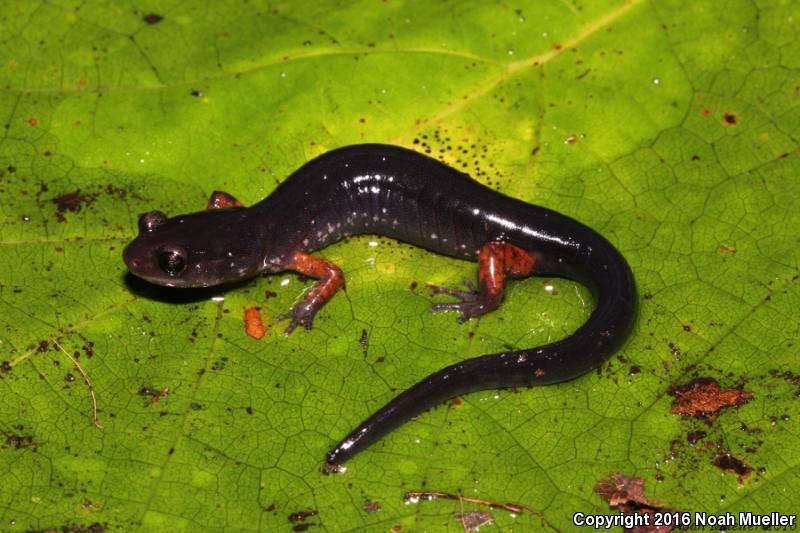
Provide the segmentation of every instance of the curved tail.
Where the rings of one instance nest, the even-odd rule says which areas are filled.
[[[574,277],[584,281],[592,290],[597,301],[596,307],[587,321],[572,335],[556,342],[525,350],[504,352],[480,356],[451,365],[428,376],[399,395],[362,423],[327,454],[328,465],[340,464],[413,417],[453,397],[481,390],[549,384],[572,379],[598,366],[622,344],[632,325],[636,309],[636,290],[633,276],[627,263],[618,251],[609,244],[602,262],[593,261],[592,269],[580,268]]]

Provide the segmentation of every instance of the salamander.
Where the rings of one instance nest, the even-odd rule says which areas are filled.
[[[326,456],[329,465],[339,465],[407,420],[453,397],[480,390],[550,384],[572,379],[598,366],[620,346],[631,329],[636,314],[637,292],[631,269],[622,254],[600,234],[566,215],[498,193],[446,164],[409,149],[381,144],[362,144],[335,149],[304,164],[261,201],[247,208],[229,194],[215,190],[204,211],[169,218],[161,211],[152,211],[139,216],[138,235],[125,249],[122,257],[131,273],[150,282],[168,287],[207,287],[240,280],[264,273],[295,271],[317,280],[305,297],[280,319],[289,320],[286,335],[299,326],[311,330],[315,314],[345,283],[340,267],[311,253],[332,243],[355,234],[376,234],[400,240],[440,254],[478,262],[478,284],[465,280],[463,289],[432,287],[434,293],[451,296],[453,301],[433,304],[433,311],[457,311],[459,323],[484,314],[500,306],[507,280],[534,275],[572,279],[590,288],[596,305],[586,322],[569,337],[541,346],[484,355],[458,362],[429,375],[394,398],[345,437]]]

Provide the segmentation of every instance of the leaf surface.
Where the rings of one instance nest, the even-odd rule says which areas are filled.
[[[246,531],[304,527],[333,531],[464,530],[455,514],[489,511],[500,530],[571,530],[573,513],[611,512],[593,488],[613,471],[644,478],[647,497],[675,509],[718,513],[796,511],[800,502],[797,362],[800,195],[798,151],[800,57],[797,2],[588,2],[566,0],[492,5],[480,2],[109,3],[7,2],[0,17],[0,362],[0,530],[19,531],[99,524],[107,529]],[[627,344],[599,371],[558,386],[476,393],[429,411],[356,457],[342,475],[321,475],[324,453],[341,437],[399,392],[446,364],[509,347],[528,348],[568,335],[584,321],[593,306],[587,290],[566,280],[535,278],[513,284],[500,311],[459,326],[452,315],[431,315],[428,283],[455,286],[476,267],[377,236],[351,239],[321,252],[344,269],[348,289],[325,306],[312,333],[284,337],[278,324],[259,342],[244,334],[243,310],[259,305],[269,326],[309,285],[294,275],[278,275],[181,301],[126,278],[120,251],[136,232],[137,214],[157,208],[171,215],[202,209],[210,192],[221,188],[252,205],[304,162],[333,148],[359,142],[390,142],[431,154],[507,194],[577,217],[613,241],[630,261],[641,293],[639,320]],[[672,415],[669,389],[703,376],[754,393],[753,401],[702,420]],[[441,500],[404,504],[404,492],[428,490],[523,505],[535,511],[515,515],[476,503]],[[742,481],[713,465],[716,454],[730,452],[756,470]],[[92,426],[90,389],[54,340],[78,361],[93,383],[102,430]],[[305,510],[317,513],[292,523],[288,516]],[[692,445],[686,435],[699,430],[707,435]]]

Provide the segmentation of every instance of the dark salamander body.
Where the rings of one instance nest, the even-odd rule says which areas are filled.
[[[288,334],[299,324],[310,330],[314,315],[344,282],[338,266],[309,254],[351,234],[377,234],[395,238],[442,254],[479,262],[479,286],[466,282],[467,290],[434,288],[434,292],[451,295],[459,301],[434,305],[434,310],[452,309],[460,312],[459,322],[485,313],[500,305],[506,278],[532,275],[564,277],[580,282],[591,289],[597,305],[586,323],[567,338],[539,347],[480,356],[443,368],[406,390],[355,429],[326,456],[330,464],[341,463],[414,416],[454,396],[480,390],[556,383],[571,379],[599,366],[624,341],[635,317],[637,297],[633,276],[625,259],[605,238],[573,218],[496,193],[447,165],[416,152],[393,146],[370,144],[335,149],[303,165],[264,200],[246,209],[227,193],[214,192],[206,211],[168,218],[158,210],[141,215],[139,236],[126,247],[123,258],[132,273],[156,284],[180,287],[210,286],[253,276],[259,273],[295,270],[319,280],[300,303],[282,318],[290,318]]]

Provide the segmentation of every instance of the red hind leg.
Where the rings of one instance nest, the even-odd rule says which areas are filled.
[[[434,294],[445,294],[458,298],[458,302],[439,303],[432,306],[432,311],[455,310],[461,313],[457,321],[462,323],[471,318],[482,315],[498,307],[503,298],[505,281],[505,277],[519,278],[528,276],[533,272],[535,260],[528,252],[512,244],[495,241],[484,243],[478,256],[479,270],[478,277],[480,286],[476,287],[472,282],[465,280],[464,284],[469,290],[458,290],[435,286],[431,286]]]

